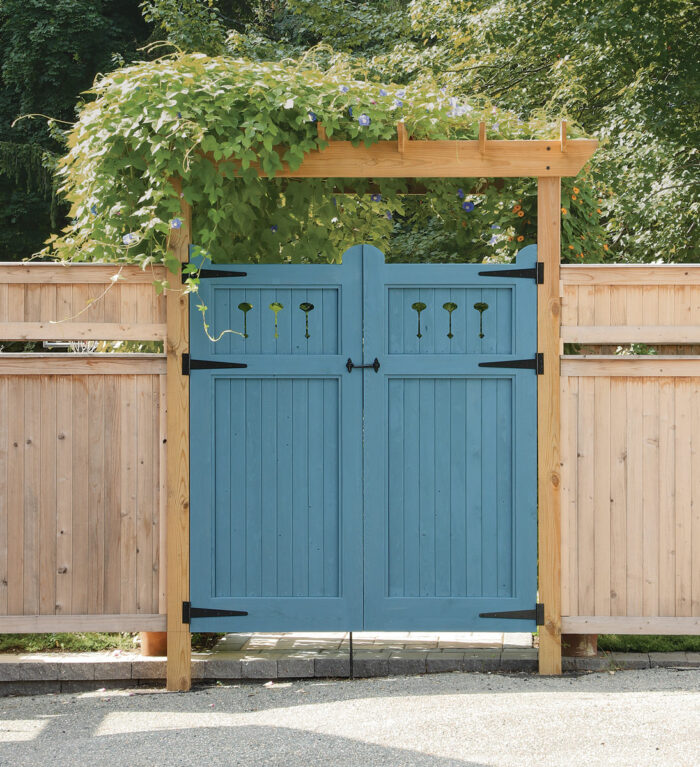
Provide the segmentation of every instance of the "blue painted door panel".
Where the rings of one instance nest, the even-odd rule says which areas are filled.
[[[479,367],[479,362],[533,357],[536,351],[536,286],[534,280],[479,276],[485,265],[393,265],[371,246],[354,246],[344,256],[342,265],[237,265],[247,277],[203,279],[200,288],[212,336],[234,328],[215,343],[206,336],[198,310],[191,308],[191,357],[245,363],[248,368],[191,371],[191,601],[194,606],[249,611],[248,617],[192,619],[193,631],[389,630],[534,630],[534,622],[479,618],[477,613],[534,608],[536,597],[536,377],[533,370]],[[518,254],[517,267],[534,266],[537,250],[531,246]],[[346,359],[367,364],[377,357],[381,368],[346,371]]]
[[[485,265],[434,265],[386,264],[379,250],[364,246],[364,307],[365,359],[380,359],[380,371],[364,371],[364,442],[365,577],[364,626],[368,630],[534,631],[534,621],[478,618],[480,612],[532,609],[536,602],[536,409],[537,377],[533,369],[479,368],[479,362],[531,358],[536,354],[536,282],[531,279],[479,276]],[[530,246],[518,254],[517,267],[535,266],[536,249]],[[491,266],[487,269],[513,269],[513,265]]]
[[[347,357],[362,357],[361,250],[356,253],[349,253],[342,265],[244,265],[247,277],[201,279],[200,292],[213,338],[226,329],[235,329],[214,343],[205,334],[200,313],[191,306],[191,358],[246,363],[243,369],[192,370],[190,380],[191,418],[191,602],[193,606],[248,611],[249,617],[192,619],[193,631],[344,630],[362,627],[362,491],[362,377],[348,375],[344,366]]]

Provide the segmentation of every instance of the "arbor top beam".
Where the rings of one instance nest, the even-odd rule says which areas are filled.
[[[300,167],[293,172],[286,163],[274,176],[281,178],[418,178],[441,177],[449,178],[484,177],[575,177],[594,153],[598,145],[597,140],[579,139],[563,142],[557,139],[548,141],[540,140],[436,140],[379,141],[369,146],[361,145],[355,146],[349,141],[329,141],[327,148],[307,153]],[[252,164],[262,176],[266,175],[257,164]]]

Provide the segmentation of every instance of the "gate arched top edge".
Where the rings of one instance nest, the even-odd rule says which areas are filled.
[[[533,266],[537,260],[537,244],[532,244],[523,248],[516,253],[516,258],[515,260],[516,264],[524,266]]]
[[[369,259],[384,264],[385,262],[385,254],[375,246],[367,243],[359,243],[361,244],[354,245],[345,250],[342,255],[342,263],[346,263],[346,259],[360,258]]]

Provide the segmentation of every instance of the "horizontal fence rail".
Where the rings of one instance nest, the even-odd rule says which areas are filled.
[[[165,498],[165,359],[157,355],[0,354],[0,632],[109,630],[114,631],[165,630],[165,587],[163,562]]]
[[[166,279],[166,270],[160,266],[145,270],[133,265],[70,264],[65,266],[49,263],[19,264],[0,263],[0,341],[126,340],[131,341],[164,340],[166,331],[165,298],[155,293],[152,282]]]
[[[562,537],[562,632],[567,633],[623,633],[700,634],[700,377],[700,356],[605,355],[561,356]],[[686,345],[700,342],[700,265],[675,266],[562,266],[562,342],[600,344],[629,343]]]

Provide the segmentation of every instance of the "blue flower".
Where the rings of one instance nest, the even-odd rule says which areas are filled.
[[[273,224],[273,225],[270,226],[270,231],[274,233],[276,233],[278,230],[278,226]]]
[[[380,202],[382,198],[380,193],[376,193],[371,195],[371,198],[370,198],[372,202]]]
[[[137,241],[138,239],[137,235],[134,233],[126,233],[122,238],[123,244],[128,246],[132,243]]]
[[[335,197],[332,197],[331,199],[334,206],[337,206],[337,201]]]
[[[457,195],[460,199],[464,199],[465,195],[462,188],[459,188],[457,191]]]
[[[388,91],[383,88],[382,87],[379,91],[379,96],[381,97],[385,97],[388,95]]]
[[[314,122],[318,120],[317,116],[313,111],[309,111],[308,114],[309,121]]]
[[[182,220],[178,218],[174,218],[170,223],[170,228],[173,229],[181,229],[182,225]]]
[[[345,85],[341,85],[339,89],[341,93],[346,93],[349,91],[349,87]]]
[[[499,123],[494,123],[492,127],[492,130],[497,131],[495,132],[499,131],[500,127]]]
[[[353,116],[353,111],[352,106],[349,106],[348,109],[348,113],[351,119]]]
[[[399,89],[398,91],[397,89],[396,96],[399,98],[404,98],[406,94],[406,90],[404,89]]]
[[[177,118],[180,119],[182,118],[182,116],[181,112],[178,111],[177,114]]]
[[[370,125],[371,121],[368,115],[362,113],[358,119],[358,121],[359,125],[365,127]]]
[[[393,215],[392,211],[388,210],[387,209],[386,214],[387,219],[391,221],[393,219]]]
[[[90,209],[90,211],[93,215],[97,215],[98,212],[97,207],[95,204],[93,204]]]
[[[489,245],[495,245],[498,241],[498,237],[494,235],[494,236],[491,237],[489,241]]]
[[[466,211],[466,212],[470,212],[474,210],[475,206],[473,202],[469,201],[466,201],[462,203],[462,209]]]
[[[497,230],[501,228],[500,225],[496,224],[492,224],[491,227],[491,229]]]
[[[393,104],[393,107],[396,108],[403,106],[403,102],[401,101],[402,100],[396,99]]]

